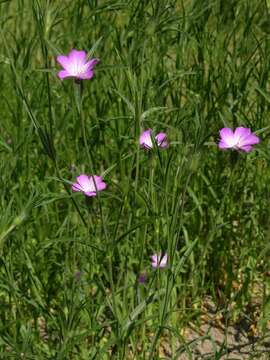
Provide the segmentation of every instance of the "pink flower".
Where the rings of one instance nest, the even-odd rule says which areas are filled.
[[[163,254],[163,256],[160,252],[159,254],[155,254],[151,256],[151,264],[153,268],[163,268],[167,266],[168,257],[167,253]]]
[[[152,129],[147,129],[149,130],[145,130],[140,136],[139,142],[140,142],[141,147],[146,148],[144,149],[149,149],[153,148],[153,145],[151,137],[152,131]],[[167,148],[168,146],[167,135],[164,133],[158,133],[155,137],[155,138],[157,145],[158,146],[162,148]]]
[[[63,55],[57,56],[57,62],[65,69],[58,72],[58,77],[62,80],[67,77],[73,77],[79,79],[91,79],[94,75],[93,71],[94,67],[100,60],[94,58],[88,61],[87,60],[87,55],[85,51],[80,51],[73,49],[67,56]]]
[[[260,141],[259,137],[253,134],[249,128],[241,127],[237,127],[233,133],[233,130],[229,128],[224,128],[220,130],[220,138],[221,138],[218,145],[220,149],[234,149],[239,151],[241,150],[245,152],[249,152],[253,149],[252,146],[259,143]]]
[[[94,175],[90,175],[90,176],[82,174],[76,178],[77,182],[73,183],[72,188],[73,191],[79,191],[84,193],[85,195],[90,197],[95,196],[97,191],[101,191],[105,189],[107,185],[103,181],[102,177]]]

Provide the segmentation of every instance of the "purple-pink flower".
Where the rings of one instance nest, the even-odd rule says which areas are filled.
[[[151,256],[151,264],[153,268],[163,268],[167,266],[168,257],[167,253],[163,254],[159,253],[160,254],[155,254]]]
[[[80,51],[74,49],[67,55],[61,55],[57,56],[57,62],[65,69],[58,72],[58,77],[62,80],[67,77],[72,77],[78,79],[91,79],[94,75],[93,71],[94,67],[100,60],[94,58],[87,61],[87,54],[84,50]]]
[[[146,283],[147,278],[147,274],[145,273],[140,273],[138,277],[138,282],[142,284]]]
[[[97,191],[101,191],[105,189],[107,185],[106,184],[100,176],[92,175],[88,176],[88,175],[83,174],[79,176],[76,178],[77,182],[73,183],[72,188],[73,191],[78,191],[82,192],[87,196],[91,197],[96,196]]]
[[[218,145],[220,149],[234,149],[240,151],[249,152],[253,150],[252,146],[259,143],[260,141],[259,137],[253,134],[249,128],[241,127],[237,127],[234,132],[232,129],[228,128],[224,128],[220,130],[220,140]]]
[[[142,147],[146,149],[150,149],[154,147],[151,136],[153,131],[151,130],[153,129],[148,129],[141,133],[140,137],[139,142],[141,146]],[[161,147],[162,148],[167,148],[168,146],[167,136],[165,133],[161,132],[156,135],[155,138],[157,146]]]

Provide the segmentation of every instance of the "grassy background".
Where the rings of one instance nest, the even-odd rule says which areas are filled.
[[[205,296],[210,295],[228,323],[246,317],[264,334],[270,317],[269,248],[269,121],[270,17],[266,1],[247,0],[207,1],[176,0],[86,1],[13,0],[0,2],[0,80],[0,157],[1,210],[0,223],[0,357],[20,359],[158,359],[159,342],[166,337],[171,349],[171,358],[177,359],[177,349],[186,341],[180,334],[189,321],[198,322]],[[102,60],[92,80],[84,82],[81,100],[72,80],[60,81],[57,77],[56,55],[68,53],[72,48],[84,49]],[[219,151],[216,145],[219,128],[242,126],[250,127],[261,137],[261,143],[252,154],[235,154]],[[81,173],[102,175],[109,187],[96,198],[86,200],[82,194],[70,192],[70,183]],[[147,153],[139,149],[138,138],[141,131],[149,127],[168,134],[170,146],[167,150]],[[169,252],[170,264],[163,272],[151,270],[150,255],[161,250]],[[257,289],[257,319],[253,318],[254,293]],[[147,272],[146,285],[138,284],[138,275]]]

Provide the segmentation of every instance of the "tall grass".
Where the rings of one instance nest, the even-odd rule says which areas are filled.
[[[269,4],[265,1],[248,0],[208,1],[175,0],[87,1],[14,0],[0,2],[0,66],[1,70],[0,105],[1,111],[0,134],[1,213],[0,222],[0,297],[1,301],[0,344],[1,358],[58,359],[159,359],[160,342],[169,343],[172,359],[176,359],[183,344],[191,359],[191,350],[182,335],[182,329],[191,321],[199,321],[202,305],[206,295],[210,295],[228,323],[250,314],[255,290],[260,288],[259,315],[255,325],[264,333],[270,318],[269,249],[269,110],[270,106],[269,83],[270,54],[269,39]],[[84,49],[102,61],[95,69],[95,78],[83,83],[83,91],[79,94],[73,80],[60,81],[56,75],[59,68],[55,60],[56,55],[68,53],[72,48]],[[261,139],[261,144],[250,154],[223,152],[217,148],[218,130],[225,126],[232,127],[241,126],[251,127]],[[72,193],[70,185],[80,173],[103,175],[109,187],[89,202],[81,193]],[[141,150],[138,143],[139,134],[146,128],[167,132],[170,143],[168,150],[153,149],[150,153]],[[160,251],[169,253],[169,266],[163,270],[152,270],[149,256]],[[147,273],[146,284],[138,283],[140,273]]]

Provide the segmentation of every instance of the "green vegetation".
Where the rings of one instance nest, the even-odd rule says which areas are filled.
[[[269,222],[270,208],[269,131],[270,17],[267,0],[193,0],[65,0],[1,0],[0,5],[0,107],[1,111],[0,132],[0,312],[0,358],[7,359],[161,359],[160,346],[165,341],[172,352],[169,358],[177,359],[182,350],[193,360],[190,345],[183,336],[183,330],[191,321],[199,326],[202,304],[209,295],[223,316],[226,325],[247,317],[263,337],[266,333],[270,315],[270,280],[269,275],[270,233]],[[72,48],[85,50],[102,61],[95,68],[95,78],[84,81],[81,93],[72,79],[59,80],[56,73],[61,69],[55,59],[58,54],[68,54]],[[218,150],[219,130],[225,126],[233,128],[240,126],[250,127],[262,140],[250,154]],[[102,175],[108,187],[94,198],[85,198],[82,193],[71,191],[71,185],[81,173]],[[150,152],[140,149],[138,141],[140,132],[148,128],[167,133],[170,145],[165,151],[155,147]],[[152,269],[150,256],[161,251],[168,253],[169,263],[166,269]],[[141,284],[137,279],[142,272],[147,274],[147,283]],[[257,317],[253,309],[255,292]]]

